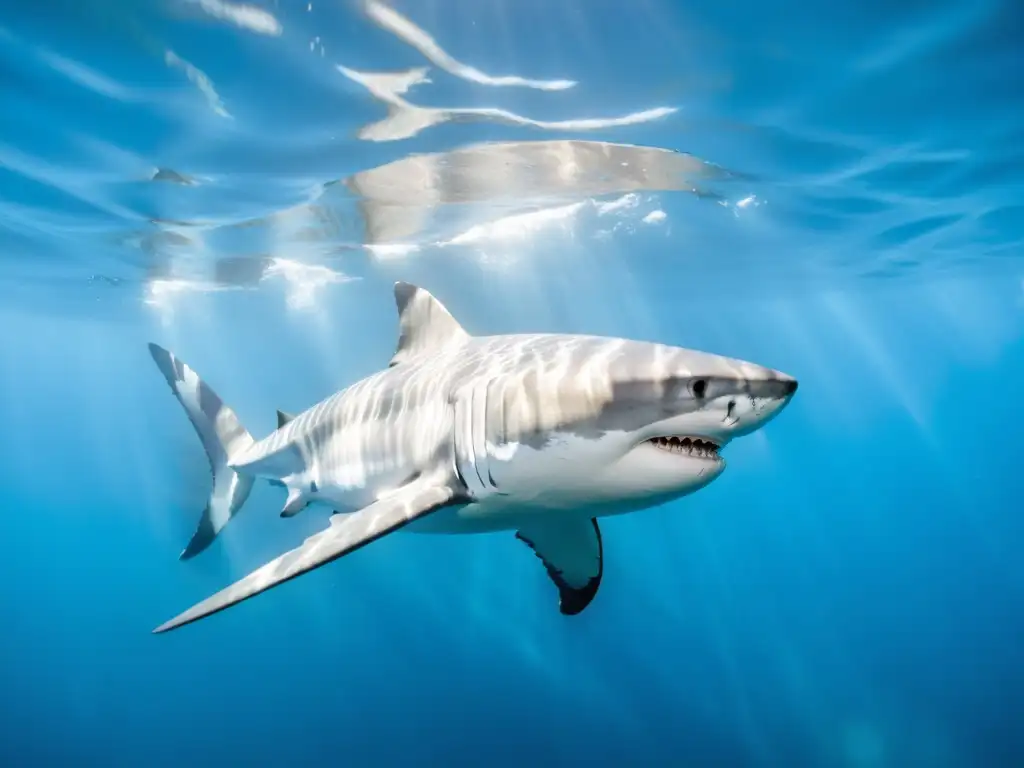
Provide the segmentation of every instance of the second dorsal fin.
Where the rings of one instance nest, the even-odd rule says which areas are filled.
[[[278,429],[284,426],[295,418],[295,415],[281,410],[277,410],[277,425]]]
[[[470,336],[439,301],[426,290],[404,282],[397,282],[394,288],[395,298],[399,316],[399,339],[396,351],[389,366],[400,364],[418,355],[439,352],[451,346],[465,342]]]

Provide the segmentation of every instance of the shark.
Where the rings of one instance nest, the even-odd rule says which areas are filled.
[[[213,484],[198,526],[181,556],[185,560],[206,549],[242,508],[256,480],[267,480],[288,492],[280,515],[290,518],[314,503],[332,508],[329,524],[302,543],[152,630],[160,634],[205,618],[349,554],[391,533],[464,534],[511,532],[537,555],[557,590],[559,609],[563,615],[578,615],[594,600],[604,575],[601,518],[652,508],[694,493],[720,477],[727,466],[721,452],[730,441],[761,429],[790,403],[799,385],[795,377],[754,363],[666,344],[600,336],[557,334],[471,335],[427,289],[399,281],[394,287],[400,337],[389,365],[295,415],[278,411],[278,428],[258,441],[245,428],[234,411],[191,368],[166,349],[150,343],[150,353],[199,436],[210,463]]]

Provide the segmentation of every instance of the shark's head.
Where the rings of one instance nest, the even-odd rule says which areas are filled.
[[[678,497],[702,488],[721,475],[727,464],[721,452],[731,440],[750,434],[764,426],[790,403],[799,383],[789,375],[748,362],[690,350],[627,341],[620,364],[611,366],[612,397],[600,418],[611,419],[620,430],[608,430],[599,441],[607,452],[604,467],[594,473],[589,484],[596,496],[610,502],[634,500],[639,502]]]
[[[515,401],[530,403],[529,387],[536,386],[538,406],[525,406],[523,413],[547,423],[534,431],[532,458],[515,467],[492,467],[513,494],[534,494],[539,501],[567,506],[641,508],[682,496],[704,487],[723,473],[726,463],[721,451],[734,439],[759,430],[792,401],[798,382],[788,374],[743,361],[681,348],[626,340],[577,337],[564,343],[562,358],[572,362],[553,365],[533,383],[526,381],[526,395]]]

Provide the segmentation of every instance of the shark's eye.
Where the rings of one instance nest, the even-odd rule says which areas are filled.
[[[707,388],[707,381],[704,379],[695,379],[691,384],[691,389],[693,394],[696,398],[701,399],[705,396]]]

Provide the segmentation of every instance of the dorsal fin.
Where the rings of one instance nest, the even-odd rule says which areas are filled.
[[[290,413],[279,410],[277,410],[277,428],[280,429],[295,418],[295,415]]]
[[[469,339],[469,335],[438,300],[426,290],[404,282],[397,282],[394,288],[395,298],[399,316],[400,335],[396,351],[389,366],[400,364],[419,354],[438,352],[452,345],[461,343]]]

